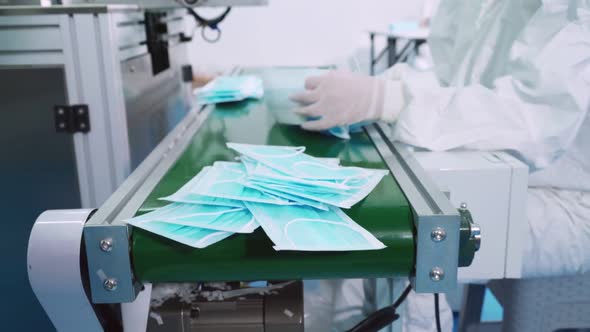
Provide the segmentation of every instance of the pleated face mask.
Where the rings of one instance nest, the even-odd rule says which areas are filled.
[[[275,250],[323,251],[378,250],[386,247],[370,233],[358,225],[338,208],[331,207],[327,212],[304,206],[285,206],[269,205],[247,202],[246,205],[275,245]]]
[[[246,156],[241,156],[241,160],[247,171],[249,180],[265,183],[291,185],[311,189],[316,188],[330,192],[350,189],[351,188],[344,183],[344,180],[311,180],[294,177],[260,163],[253,159]],[[326,164],[338,167],[339,159],[325,158],[316,158]]]
[[[336,180],[317,180],[303,179],[287,175],[282,172],[267,166],[261,163],[257,163],[251,158],[242,158],[248,170],[248,181],[246,185],[255,188],[259,189],[280,197],[284,197],[294,201],[298,201],[292,197],[304,198],[310,201],[315,201],[343,208],[349,208],[364,198],[367,194],[371,192],[380,181],[388,172],[383,170],[363,169],[365,176]],[[312,206],[323,209],[312,204],[304,204],[305,205]],[[332,164],[329,166],[338,167],[340,166]]]
[[[201,180],[197,181],[193,186],[187,190],[191,193],[211,197],[234,200],[248,201],[272,204],[293,204],[292,202],[271,195],[242,185],[246,178],[246,174],[245,167],[238,163],[218,162],[212,167],[206,167],[200,172],[203,173]]]
[[[235,207],[244,207],[244,204],[239,200],[217,197],[207,196],[196,194],[191,192],[190,189],[195,187],[199,182],[203,180],[203,176],[208,172],[200,172],[188,182],[172,195],[160,198],[158,199],[166,201],[182,203],[193,204],[198,204],[222,206]]]
[[[252,233],[258,226],[258,225],[249,211],[243,207],[229,207],[209,205],[173,203],[149,213],[126,220],[126,222],[137,227],[145,228],[146,224],[155,222],[160,223],[162,222],[171,224],[203,228],[213,230],[224,231],[238,233]]]
[[[249,98],[260,98],[264,95],[264,90],[261,78],[253,76],[222,76],[215,79],[199,90],[197,92],[197,98],[199,105],[240,101]]]
[[[304,179],[321,180],[346,180],[370,176],[370,170],[357,167],[343,167],[324,162],[321,159],[313,157],[304,153],[305,147],[270,146],[264,145],[256,145],[233,143],[227,143],[227,146],[239,153],[266,165],[287,175]]]
[[[186,226],[156,221],[152,222],[136,223],[130,220],[128,223],[134,226],[145,230],[177,242],[196,248],[204,248],[222,240],[232,235],[234,233],[221,231],[205,229],[203,228]]]

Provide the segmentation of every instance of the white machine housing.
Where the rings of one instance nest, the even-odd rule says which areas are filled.
[[[414,156],[442,190],[450,193],[450,200],[457,208],[465,202],[474,219],[480,225],[483,238],[480,249],[475,256],[473,263],[468,267],[459,268],[458,282],[521,277],[522,263],[527,240],[526,201],[528,178],[528,167],[510,154],[502,152],[464,151],[455,152],[415,152]]]

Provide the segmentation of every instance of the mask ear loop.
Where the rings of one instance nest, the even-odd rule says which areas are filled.
[[[258,226],[258,224],[254,216],[252,215],[251,219],[249,220],[243,228],[248,229],[250,231],[251,228],[254,228],[251,231],[253,232]]]
[[[131,220],[135,219],[137,223],[141,223],[145,221],[152,221],[156,219],[163,213],[168,213],[176,210],[180,208],[182,204],[172,203],[164,206],[165,207],[158,208],[145,214],[131,218],[124,219],[125,222]],[[153,216],[147,216],[151,214]],[[141,218],[146,218],[145,220]],[[136,220],[139,219],[139,221]]]
[[[221,215],[232,212],[236,212],[246,209],[244,208],[238,207],[234,207],[229,210],[212,212],[202,212],[192,213],[180,216],[178,216],[170,218],[166,218],[166,220],[175,220],[192,217],[197,216],[210,216]],[[138,223],[151,222],[157,221],[166,222],[161,220],[164,219],[160,216],[157,216],[141,221]]]
[[[294,152],[281,154],[266,155],[253,151],[249,151],[248,154],[253,155],[259,158],[272,158],[270,157],[279,158],[287,158],[296,156],[304,152],[305,151],[305,147],[286,147],[294,150]]]
[[[320,162],[304,161],[298,161],[300,162],[295,162],[293,166],[293,169],[298,172],[299,175],[301,175],[305,176],[305,174],[302,174],[301,170],[297,169],[303,164],[308,164],[316,167],[325,169],[327,170],[336,171],[339,169],[343,168],[342,166],[338,165],[328,165]],[[353,168],[363,173],[362,175],[350,176],[345,178],[345,183],[349,179],[368,177],[370,174],[369,172],[361,168]]]
[[[324,187],[341,190],[347,190],[352,189],[345,184],[338,182],[329,182],[329,180],[325,180],[323,181],[299,179],[299,181],[290,176],[286,174],[276,174],[268,175],[261,171],[260,167],[265,167],[272,170],[272,168],[261,163],[256,166],[255,171],[248,175],[263,177],[268,178],[275,180],[280,180],[282,184],[285,181],[297,184],[304,186],[315,186]]]
[[[245,179],[246,179],[247,175],[240,171],[235,170],[224,166],[222,166],[223,170],[224,170],[231,173],[239,175],[239,177],[230,179],[217,181],[213,183],[213,185],[218,184],[229,183],[233,183],[241,181]]]
[[[242,183],[246,180],[248,175],[247,174],[240,171],[229,168],[225,167],[227,166],[222,166],[223,169],[229,172],[241,175],[237,178],[233,179],[223,180],[215,182],[212,184],[209,183],[213,181],[212,179],[210,182],[206,183],[206,187],[209,188],[213,185],[227,183]],[[266,193],[266,195],[271,197],[272,198],[277,202],[283,202],[283,200],[273,195]]]
[[[182,216],[175,217],[168,220],[175,220],[192,217],[197,216],[220,216],[227,213],[229,213],[241,211],[246,209],[244,208],[235,207],[228,210],[223,211],[211,212],[202,212],[190,214]]]
[[[315,222],[319,223],[330,224],[343,227],[348,228],[354,231],[361,236],[370,243],[372,243],[372,239],[362,232],[358,232],[358,229],[349,224],[335,221],[324,220],[320,219],[308,218],[298,218],[288,222],[283,228],[283,232],[285,237],[290,243],[293,248],[297,248],[296,244],[291,239],[288,234],[288,228],[293,224],[299,222]]]
[[[194,245],[198,247],[202,247],[204,243],[212,237],[214,237],[228,233],[228,232],[221,231],[217,231],[213,233],[208,235],[197,241]]]
[[[342,184],[345,185],[351,189],[359,189],[363,187],[363,186],[367,184],[366,178],[371,175],[367,175],[366,177],[349,177],[342,181]],[[364,180],[364,183],[358,184],[359,185],[349,184],[350,181],[354,181],[355,180]]]

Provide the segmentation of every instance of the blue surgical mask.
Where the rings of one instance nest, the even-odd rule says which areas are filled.
[[[169,223],[187,226],[198,227],[206,229],[238,233],[252,233],[259,225],[250,212],[246,208],[242,209],[236,209],[216,215],[194,215],[187,217],[182,217],[169,220],[161,220]]]
[[[201,180],[197,182],[188,190],[192,193],[200,195],[235,200],[248,201],[272,204],[294,204],[287,200],[279,198],[251,188],[246,187],[242,184],[246,179],[247,175],[244,167],[241,163],[218,162],[212,167],[206,167],[200,172],[203,173]]]
[[[350,139],[350,135],[349,128],[348,126],[336,126],[338,127],[333,127],[327,130],[329,134],[341,139],[348,140]]]
[[[294,195],[289,193],[290,192],[276,190],[273,188],[265,184],[261,185],[247,181],[244,185],[250,188],[258,190],[280,198],[289,200],[300,205],[304,205],[313,207],[317,209],[324,210],[328,210],[328,206],[324,203],[320,202],[316,200]]]
[[[170,196],[159,198],[161,200],[172,202],[184,203],[193,204],[199,204],[220,206],[237,207],[244,207],[243,201],[231,199],[216,197],[206,196],[195,194],[190,192],[190,188],[195,187],[202,179],[205,172],[200,172],[176,192]]]
[[[139,223],[154,221],[158,221],[171,222],[178,219],[185,218],[199,218],[204,221],[212,221],[224,214],[233,212],[242,211],[246,208],[242,207],[233,207],[195,204],[172,203],[145,214],[128,219],[125,221],[133,221]]]
[[[202,88],[197,91],[197,98],[199,105],[208,104],[240,101],[249,98],[260,98],[263,96],[264,92],[262,81],[259,77],[253,76],[222,76],[216,78]]]
[[[345,167],[332,165],[321,161],[321,159],[310,156],[304,153],[305,147],[294,147],[255,145],[232,143],[227,143],[228,147],[242,154],[283,173],[290,176],[306,179],[323,180],[345,180],[362,177],[366,177],[371,174],[371,170],[357,167]]]
[[[295,201],[297,197],[305,198],[311,201],[315,201],[344,208],[349,208],[370,193],[380,181],[388,172],[383,170],[368,170],[368,177],[354,178],[343,180],[309,180],[292,177],[275,170],[263,164],[258,163],[253,167],[251,158],[241,158],[248,165],[245,167],[250,169],[248,177],[248,185],[253,188],[263,190],[276,196],[288,198]],[[311,204],[304,204],[311,206]]]
[[[130,220],[128,223],[134,226],[180,243],[196,248],[204,248],[222,240],[232,235],[234,233],[206,229],[195,227],[185,226],[156,221],[152,222],[135,222]]]
[[[264,172],[271,172],[277,175],[283,176],[284,177],[288,175],[277,170],[268,167],[263,164],[258,163],[255,159],[249,157],[244,155],[243,155],[238,158],[241,162],[246,168],[248,175],[255,174],[256,169],[260,167],[264,167]],[[327,165],[338,166],[341,164],[339,158],[316,158]]]
[[[317,192],[312,192],[309,190],[291,186],[272,184],[268,183],[264,185],[266,189],[276,191],[278,196],[281,192],[292,196],[301,197],[339,207],[348,209],[361,200],[370,192],[381,178],[376,179],[369,185],[371,186],[363,187],[361,190],[350,193],[345,191],[332,193],[326,192],[319,193]]]
[[[260,163],[258,163],[254,166],[245,166],[251,169],[248,171],[250,179],[262,182],[299,186],[317,188],[325,188],[330,191],[337,192],[350,189],[352,188],[343,182],[345,180],[311,180],[298,178],[287,175],[277,170]]]
[[[374,123],[374,121],[365,121],[349,125],[333,127],[327,130],[329,134],[342,139],[347,140],[351,139],[351,134],[362,132],[364,126]]]
[[[159,198],[159,200],[182,203],[192,204],[213,205],[217,206],[238,207],[244,207],[244,205],[241,201],[232,199],[221,198],[217,197],[212,197],[195,194],[188,192],[180,193],[178,192],[166,197]]]
[[[385,248],[383,244],[370,233],[357,224],[339,209],[333,207],[327,212],[304,206],[285,206],[269,205],[246,202],[246,206],[251,212],[275,245],[275,250],[322,251],[338,251],[375,250]]]

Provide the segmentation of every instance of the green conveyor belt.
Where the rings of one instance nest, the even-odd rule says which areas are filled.
[[[147,282],[180,282],[184,281],[302,279],[377,277],[408,275],[414,264],[414,251],[413,224],[409,205],[393,177],[386,176],[372,193],[361,202],[345,212],[358,223],[372,233],[388,247],[382,250],[349,252],[304,252],[274,251],[272,243],[260,228],[252,234],[238,234],[204,249],[195,249],[168,240],[139,229],[134,229],[132,237],[132,256],[135,274],[139,280]],[[204,167],[220,160],[233,160],[235,154],[224,145],[227,141],[257,144],[307,146],[306,152],[317,157],[339,157],[342,164],[385,169],[385,165],[366,134],[354,134],[351,140],[347,141],[315,133],[305,132],[295,126],[287,126],[276,123],[267,99],[286,91],[266,86],[266,99],[217,106],[197,133],[190,144],[175,164],[161,180],[140,209],[165,205],[158,198],[172,194]],[[276,73],[289,77],[301,75],[301,69],[283,69]]]

